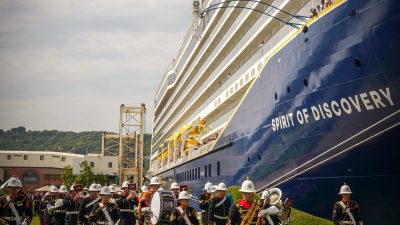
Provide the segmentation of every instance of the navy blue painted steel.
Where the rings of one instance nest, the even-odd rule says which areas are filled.
[[[284,197],[288,196],[294,200],[295,207],[319,216],[330,218],[334,201],[338,199],[337,192],[344,181],[350,184],[354,193],[354,197],[360,204],[362,215],[368,224],[400,224],[400,218],[397,207],[400,200],[398,192],[400,177],[400,157],[398,149],[400,142],[400,128],[396,124],[400,122],[400,84],[398,58],[400,47],[400,1],[388,0],[356,0],[346,2],[310,26],[308,33],[301,33],[274,56],[270,60],[219,139],[212,153],[163,173],[160,175],[167,177],[200,167],[202,177],[189,181],[178,180],[182,183],[187,183],[195,194],[199,194],[207,179],[217,184],[221,179],[229,185],[239,185],[248,175],[254,181],[257,188],[279,186],[284,192]],[[353,103],[351,115],[342,111],[342,115],[315,121],[309,107],[346,98],[350,102],[350,97],[354,100],[358,97],[361,113]],[[272,119],[304,108],[308,108],[309,123],[299,124],[273,132],[271,123]],[[377,91],[384,105],[374,104],[369,91]],[[365,93],[374,109],[368,110],[361,99],[361,93]],[[212,165],[212,176],[205,178],[205,165]],[[388,94],[386,88],[390,89],[392,104],[382,93]],[[217,161],[221,163],[221,175],[217,175]],[[352,17],[348,15],[353,9],[358,13]]]

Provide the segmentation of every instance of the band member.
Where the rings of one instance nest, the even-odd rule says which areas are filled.
[[[102,198],[98,197],[99,189],[98,191],[97,186],[94,182],[89,188],[89,196],[83,199],[82,200],[80,204],[78,218],[78,224],[89,225],[89,215],[92,210],[93,206],[100,201],[100,199]]]
[[[170,221],[170,225],[199,225],[199,221],[197,218],[197,213],[195,209],[191,207],[188,206],[189,200],[190,197],[188,192],[187,191],[183,191],[179,193],[179,196],[178,200],[180,204],[174,211],[171,215]]]
[[[170,191],[172,192],[175,199],[178,199],[179,195],[180,187],[178,183],[177,182],[173,182],[170,187]]]
[[[152,177],[149,185],[150,187],[150,192],[153,193],[157,191],[159,191],[157,190],[161,187],[161,183],[159,177]]]
[[[47,208],[48,203],[49,204],[51,199],[51,195],[50,192],[47,192],[43,197],[40,203],[39,208],[39,219],[40,225],[46,225],[48,221]],[[46,220],[46,224],[45,222]]]
[[[350,201],[350,196],[352,193],[350,188],[348,185],[344,184],[341,188],[339,193],[338,194],[342,196],[342,199],[334,204],[332,219],[335,225],[349,224],[354,225],[362,225],[363,223],[360,214],[360,209],[358,205],[355,201],[351,200]]]
[[[81,199],[79,193],[76,192],[74,188],[74,185],[71,185],[69,195],[67,195],[64,199],[63,204],[66,211],[65,225],[77,225],[78,221],[78,216],[80,203]]]
[[[270,192],[267,190],[265,190],[262,194],[261,199],[260,199],[263,203],[262,207],[262,211],[261,209],[258,214],[259,220],[261,220],[265,223],[262,224],[269,225],[276,225],[281,224],[281,222],[278,216],[279,210],[280,212],[279,208],[274,205],[271,205]]]
[[[59,191],[57,187],[53,185],[50,188],[50,195],[51,197],[49,202],[45,205],[44,218],[44,224],[47,225],[51,225],[53,220],[53,208],[57,205],[55,204],[60,205],[59,196]]]
[[[225,225],[227,221],[230,207],[231,207],[231,202],[229,198],[225,195],[227,190],[226,185],[222,182],[220,183],[219,183],[216,189],[216,193],[214,197],[210,199],[208,213],[208,219],[209,225]]]
[[[101,201],[95,204],[90,214],[90,222],[93,224],[101,224],[114,225],[118,220],[119,219],[118,210],[117,206],[109,201],[111,197],[111,194],[108,186],[103,186],[100,192],[101,200]]]
[[[136,218],[134,213],[135,209],[138,205],[137,197],[136,196],[136,192],[132,191],[129,191],[128,186],[129,181],[125,181],[122,185],[122,187],[123,193],[121,197],[115,201],[120,210],[119,211],[120,223],[118,224],[125,225],[135,225],[136,223]]]
[[[201,220],[203,225],[207,225],[208,223],[208,216],[209,200],[211,199],[212,195],[211,190],[212,184],[211,182],[207,182],[205,185],[204,190],[203,188],[204,193],[200,194],[198,198],[199,206],[199,207],[202,211],[201,212]]]
[[[29,224],[32,218],[33,213],[32,208],[32,202],[24,193],[17,191],[23,186],[20,180],[14,177],[13,177],[8,180],[7,187],[10,193],[3,195],[0,199],[0,217],[5,224],[12,225],[25,225]]]
[[[252,224],[253,225],[257,224],[258,217],[257,216],[258,211],[260,210],[262,205],[261,201],[254,199],[255,191],[253,182],[248,179],[243,182],[240,190],[238,191],[242,192],[242,199],[237,201],[230,207],[229,214],[229,219],[228,223],[232,225],[237,225],[241,224],[248,225]]]
[[[138,210],[138,214],[139,222],[138,220],[139,225],[148,224],[150,224],[150,211],[149,207],[151,199],[151,195],[150,191],[146,191],[145,188],[142,187],[142,191],[141,196],[139,203]],[[147,188],[146,185],[145,187]]]
[[[39,209],[40,203],[42,199],[42,197],[40,193],[41,192],[36,192],[34,198],[33,197],[34,208],[33,213],[34,211],[34,216],[39,216]]]
[[[48,206],[48,212],[51,217],[51,219],[49,222],[49,224],[56,225],[64,225],[65,223],[66,212],[65,207],[63,204],[64,199],[68,194],[68,190],[66,186],[65,185],[61,185],[59,190],[58,193],[59,193],[58,198],[56,201],[52,201],[50,206]]]

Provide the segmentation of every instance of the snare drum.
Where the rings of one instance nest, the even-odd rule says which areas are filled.
[[[177,206],[177,200],[173,197],[173,193],[170,191],[158,191],[153,194],[150,205],[150,208],[152,212],[151,215],[151,223],[155,225],[156,224],[169,224],[171,214],[172,214]]]

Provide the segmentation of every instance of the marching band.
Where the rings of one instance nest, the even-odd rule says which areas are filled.
[[[263,191],[260,200],[256,195],[254,183],[248,179],[243,182],[239,191],[242,198],[234,202],[231,195],[227,194],[227,186],[222,182],[217,185],[207,182],[204,187],[203,192],[196,198],[189,193],[186,185],[180,185],[176,182],[171,183],[169,191],[162,190],[160,178],[152,177],[149,186],[141,186],[139,195],[136,191],[136,186],[131,187],[128,181],[123,182],[120,192],[117,193],[115,185],[103,186],[93,183],[88,189],[89,195],[81,185],[72,185],[69,190],[63,184],[59,189],[52,185],[49,191],[42,197],[40,201],[36,201],[40,225],[56,225],[60,224],[73,225],[95,225],[99,224],[114,225],[156,225],[200,225],[199,217],[203,225],[286,225],[290,223],[291,202],[288,198],[283,202],[281,201],[282,193],[280,189],[274,188]],[[33,214],[32,208],[33,202],[21,191],[22,183],[18,178],[10,178],[7,184],[8,192],[0,197],[0,225],[27,225],[31,223]],[[343,198],[334,204],[334,208],[332,220],[336,224],[340,225],[344,224],[363,225],[359,212],[359,208],[356,202],[350,199],[351,190],[349,186],[345,184],[341,188],[339,194]],[[200,211],[189,205],[189,200],[196,200]]]

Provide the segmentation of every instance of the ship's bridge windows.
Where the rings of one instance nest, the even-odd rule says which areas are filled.
[[[226,91],[226,98],[230,97],[229,96],[229,91]]]
[[[233,92],[233,87],[231,87],[230,89],[230,93],[232,96]]]
[[[248,82],[249,78],[249,74],[246,74],[245,77],[245,82]]]
[[[240,81],[240,86],[242,86],[244,82],[243,78],[241,78]]]
[[[239,89],[238,88],[238,83],[236,81],[235,86],[235,90]]]
[[[208,164],[208,176],[211,177],[211,164]]]
[[[200,172],[200,167],[197,168],[198,174],[198,179],[202,178],[200,176],[200,174],[201,170]]]
[[[220,161],[217,161],[217,175],[220,176]]]
[[[205,178],[209,177],[207,175],[207,165],[205,165]]]

